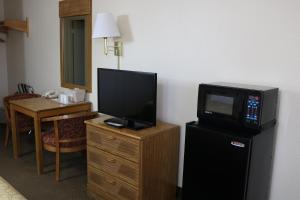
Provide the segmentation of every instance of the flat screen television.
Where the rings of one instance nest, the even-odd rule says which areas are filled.
[[[119,70],[102,68],[98,68],[98,112],[115,117],[105,121],[107,124],[118,127],[124,127],[137,130],[157,125],[156,124],[157,80],[157,73],[152,73],[135,71]]]

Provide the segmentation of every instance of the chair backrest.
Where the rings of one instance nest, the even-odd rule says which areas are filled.
[[[58,128],[59,132],[63,132],[65,134],[71,134],[76,132],[76,135],[80,135],[81,136],[85,135],[86,131],[86,127],[84,121],[98,117],[98,113],[94,112],[84,112],[80,113],[77,113],[69,115],[67,115],[68,117],[62,120],[59,120],[58,123]]]
[[[7,96],[3,98],[3,102],[4,106],[5,115],[7,123],[10,123],[10,113],[9,102],[12,100],[17,100],[22,99],[33,98],[40,97],[40,95],[36,94],[15,94],[13,95]]]
[[[20,83],[17,85],[18,89],[18,93],[21,94],[33,94],[34,92],[33,87],[24,83]]]

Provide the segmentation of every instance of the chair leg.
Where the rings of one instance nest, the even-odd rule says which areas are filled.
[[[56,173],[55,171],[56,175],[56,179],[55,177],[56,181],[59,181],[60,177],[60,152],[58,151],[56,151]]]
[[[4,147],[7,148],[9,139],[10,129],[9,131],[9,127],[7,124],[6,128],[5,135]]]

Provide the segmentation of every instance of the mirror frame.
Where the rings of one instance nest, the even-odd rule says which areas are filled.
[[[91,31],[92,27],[91,6],[91,0],[64,0],[59,2],[60,25],[60,64],[61,82],[61,86],[63,87],[72,89],[77,88],[84,89],[88,92],[92,92],[92,71],[91,62],[92,58],[91,54],[92,44]],[[75,17],[77,16],[81,16],[85,18],[85,85],[81,85],[65,82],[64,70],[64,22],[65,18],[70,17]]]

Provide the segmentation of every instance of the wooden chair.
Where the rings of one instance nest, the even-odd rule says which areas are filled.
[[[56,153],[56,175],[55,177],[56,181],[59,181],[60,175],[60,153],[66,153],[77,152],[81,151],[86,150],[86,129],[84,121],[90,119],[98,117],[98,113],[94,112],[82,112],[80,113],[70,114],[68,115],[58,116],[47,118],[42,119],[42,122],[54,122],[54,129],[42,133],[43,146],[45,150]]]
[[[9,101],[14,100],[24,99],[31,98],[36,98],[41,96],[37,94],[15,94],[13,95],[7,96],[3,98],[4,107],[6,122],[5,140],[4,143],[5,148],[7,147],[11,130],[11,125],[10,108]],[[20,133],[24,133],[29,132],[29,131],[34,129],[33,119],[30,117],[20,113],[17,113],[16,117],[18,129]]]

